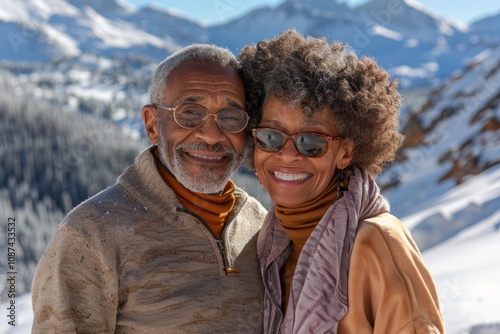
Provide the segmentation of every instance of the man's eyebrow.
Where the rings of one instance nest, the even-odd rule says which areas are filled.
[[[186,98],[181,102],[199,102],[205,100],[202,97],[198,96],[191,96]]]
[[[205,100],[206,99],[200,96],[190,96],[185,98],[184,98],[181,103],[187,103],[185,102],[192,103],[197,103],[201,102]],[[246,108],[239,103],[227,97],[226,102],[230,107],[237,108],[243,110]]]
[[[246,108],[237,102],[231,99],[226,99],[226,101],[228,104],[230,106],[238,109],[245,110],[245,109]]]

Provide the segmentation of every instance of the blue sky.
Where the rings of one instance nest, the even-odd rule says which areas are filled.
[[[283,2],[285,0],[153,0],[122,0],[139,7],[151,3],[155,3],[163,7],[168,8],[175,9],[188,16],[207,23],[218,23],[232,19],[242,15],[246,12],[264,5],[275,6]],[[445,17],[459,21],[469,23],[479,18],[500,12],[500,3],[496,0],[421,0],[420,2],[435,12]],[[367,2],[367,0],[338,0],[336,1],[346,3],[350,6],[355,6]]]

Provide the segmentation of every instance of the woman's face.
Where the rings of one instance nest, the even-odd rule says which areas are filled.
[[[298,153],[290,138],[279,152],[266,152],[256,146],[254,156],[257,174],[262,184],[276,204],[287,207],[297,206],[313,200],[323,193],[331,180],[336,169],[346,167],[350,161],[351,145],[345,140],[328,140],[328,149],[325,155],[318,157],[306,157]],[[326,111],[318,111],[314,113],[312,118],[305,119],[301,106],[290,109],[287,103],[282,102],[274,96],[269,96],[264,103],[262,117],[259,127],[267,127],[275,129],[287,134],[292,135],[303,132],[314,132],[321,133],[331,136],[337,136],[341,135]]]

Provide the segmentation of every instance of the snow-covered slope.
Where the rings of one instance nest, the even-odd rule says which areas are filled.
[[[439,222],[445,230],[447,225],[456,224],[456,220],[466,220],[470,226],[462,229],[452,238],[424,252],[423,256],[435,281],[446,325],[447,333],[453,334],[466,333],[500,333],[500,291],[498,284],[500,277],[500,263],[498,256],[500,249],[500,167],[486,172],[467,181],[440,197],[424,211],[402,220],[410,226],[416,222],[426,220],[430,211],[440,212],[452,219],[443,219]],[[483,328],[484,332],[480,332],[479,328]],[[471,331],[474,326],[477,331]]]
[[[500,205],[500,189],[486,185],[470,189],[474,194],[476,199],[485,205],[479,206],[473,201],[446,210],[434,204],[447,200],[442,197],[467,180],[486,171],[500,169],[500,48],[486,50],[479,55],[464,69],[458,71],[430,94],[427,101],[419,110],[415,110],[402,131],[406,135],[405,146],[401,152],[400,161],[387,169],[379,179],[380,183],[387,186],[392,185],[392,189],[387,188],[385,194],[391,202],[394,214],[407,216],[417,212],[420,220],[408,221],[419,246],[425,249],[450,237],[468,225],[476,223],[475,216],[482,219],[491,216]],[[456,198],[454,203],[461,203],[460,198]]]
[[[391,184],[395,187],[384,191],[384,195],[389,199],[392,211],[402,219],[423,251],[424,258],[435,280],[446,323],[447,332],[452,334],[467,333],[500,333],[500,290],[498,284],[500,277],[500,193],[500,47],[485,50],[462,69],[458,70],[431,93],[422,107],[414,111],[404,129],[407,139],[399,161],[381,175],[379,183]]]

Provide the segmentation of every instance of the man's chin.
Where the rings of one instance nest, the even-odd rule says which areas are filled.
[[[187,170],[187,169],[176,176],[178,180],[183,186],[192,191],[195,192],[207,194],[215,194],[223,191],[229,179],[230,174],[227,174],[227,165],[223,170],[216,168],[205,167],[205,169]]]
[[[191,191],[199,193],[210,194],[217,194],[224,190],[231,175],[237,168],[235,168],[236,162],[234,159],[227,160],[222,164],[218,164],[214,165],[194,163],[189,159],[180,160],[182,156],[173,160],[172,169],[171,171],[179,182],[185,187]]]
[[[227,183],[227,179],[226,181],[223,185],[219,184],[213,184],[215,183],[209,184],[203,184],[207,182],[206,181],[202,183],[197,182],[193,183],[189,182],[181,182],[186,188],[193,192],[207,194],[218,194],[223,191]]]

